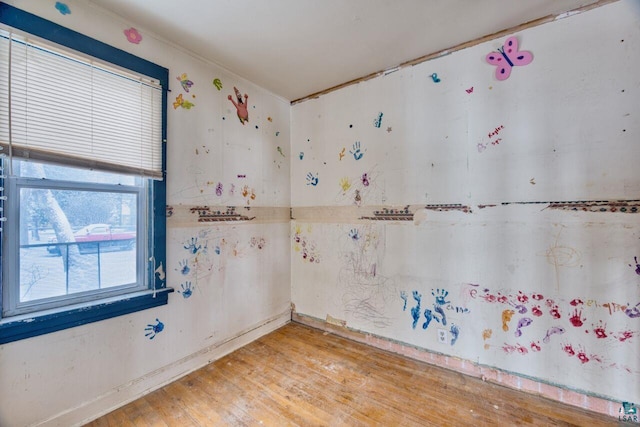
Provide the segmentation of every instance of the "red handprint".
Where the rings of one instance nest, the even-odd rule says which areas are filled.
[[[582,314],[582,310],[578,311],[578,309],[574,309],[573,313],[569,319],[571,323],[574,327],[581,327],[586,319],[587,318],[581,318]]]

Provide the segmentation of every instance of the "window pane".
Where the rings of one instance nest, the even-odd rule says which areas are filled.
[[[23,177],[35,178],[40,179],[44,178],[68,181],[111,184],[130,185],[135,185],[140,186],[144,178],[128,175],[92,170],[47,164],[36,163],[18,159],[13,159],[13,166],[15,171],[19,171],[17,174]]]
[[[128,285],[137,286],[137,204],[138,193],[52,189],[20,187],[20,230],[19,277],[20,285],[19,302],[24,302]]]

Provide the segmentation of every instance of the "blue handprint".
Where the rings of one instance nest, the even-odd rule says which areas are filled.
[[[401,298],[404,302],[403,307],[403,311],[406,311],[407,301],[407,294],[404,290],[400,292],[400,296]]]
[[[459,336],[460,331],[458,327],[454,324],[452,324],[450,329],[451,339],[451,345],[454,345],[456,342]]]
[[[192,254],[196,254],[202,247],[202,246],[198,244],[197,237],[192,237],[190,241],[185,246],[184,244],[184,249],[185,249],[189,250]]]
[[[162,332],[164,328],[164,324],[156,318],[156,322],[158,322],[154,325],[149,323],[145,329],[145,331],[149,331],[144,335],[150,339],[150,340],[155,338],[156,334]]]
[[[217,255],[219,255],[221,252],[220,247],[218,246],[216,246],[214,250]]]
[[[440,305],[438,305],[434,304],[434,311],[442,316],[441,322],[443,326],[447,324],[446,317],[444,311]],[[436,320],[438,320],[437,317]]]
[[[310,172],[306,175],[307,185],[317,186],[319,180],[318,178],[318,174],[316,173],[315,175]]]
[[[361,151],[361,145],[360,141],[357,141],[353,144],[352,149],[353,151],[350,150],[350,152],[354,157],[355,160],[360,160],[363,156],[364,152]]]
[[[411,308],[411,314],[413,319],[412,328],[415,329],[416,327],[421,314],[421,300],[422,296],[418,291],[414,290],[412,295],[417,304],[415,307]]]
[[[189,274],[190,270],[188,263],[188,262],[186,259],[180,262],[179,261],[181,275],[182,274],[185,275]]]
[[[185,299],[189,298],[192,294],[193,289],[191,281],[188,281],[183,284],[181,284],[181,287],[182,291],[178,291]]]
[[[435,296],[435,301],[437,305],[444,305],[450,302],[451,301],[445,301],[446,298],[449,292],[444,289],[436,289],[436,291],[432,291],[432,295]]]
[[[354,228],[350,230],[349,235],[350,238],[355,241],[359,240],[359,236],[360,237],[357,229]]]

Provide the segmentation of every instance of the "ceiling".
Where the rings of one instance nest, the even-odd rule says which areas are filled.
[[[543,17],[558,14],[593,3],[598,0],[338,0],[89,0],[95,4],[114,13],[135,24],[142,31],[149,31],[233,72],[288,100],[296,100],[369,74],[395,67],[402,63]]]

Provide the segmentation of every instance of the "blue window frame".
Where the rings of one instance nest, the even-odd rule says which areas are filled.
[[[161,110],[161,179],[135,178],[136,182],[144,181],[142,185],[125,186],[104,184],[95,185],[70,182],[64,179],[49,180],[50,184],[41,184],[33,177],[8,177],[6,171],[0,173],[0,190],[9,184],[8,190],[11,197],[18,195],[23,191],[49,190],[72,193],[85,191],[102,192],[115,198],[135,200],[124,204],[135,206],[136,224],[133,243],[130,234],[123,233],[112,243],[131,250],[131,245],[135,246],[140,262],[138,274],[142,271],[136,286],[122,287],[125,291],[100,294],[96,297],[84,300],[70,299],[67,304],[54,304],[54,309],[44,304],[40,310],[12,311],[6,314],[7,301],[2,301],[7,287],[16,286],[14,282],[16,274],[8,276],[7,271],[15,254],[24,249],[15,237],[20,232],[6,229],[1,231],[0,258],[0,304],[6,317],[0,316],[0,344],[40,335],[166,304],[172,288],[167,288],[163,269],[166,264],[166,130],[168,69],[4,3],[0,3],[0,23],[23,32],[97,59],[103,62],[156,80],[161,88],[162,105]],[[48,250],[55,256],[55,250],[66,251],[74,247],[81,248],[82,243],[62,243],[57,245],[26,245],[30,249]],[[86,226],[75,231],[76,239],[84,233],[110,233],[109,224],[81,224]],[[92,254],[99,252],[105,242],[84,245],[84,250]],[[0,217],[12,214],[5,209],[9,204],[0,193]],[[59,166],[71,166],[62,162]],[[1,227],[9,222],[0,222]],[[95,169],[101,169],[98,162]],[[144,254],[144,260],[138,254]]]

